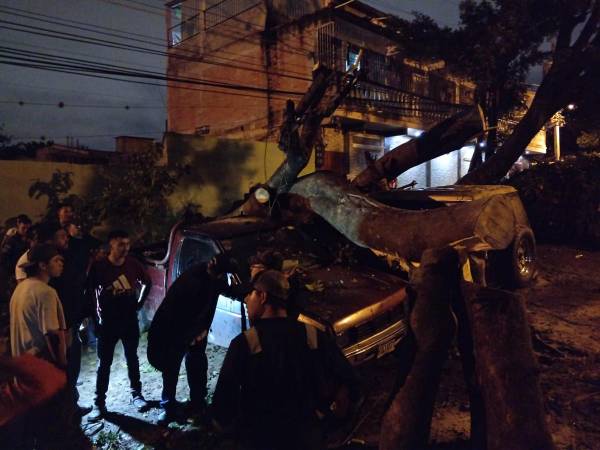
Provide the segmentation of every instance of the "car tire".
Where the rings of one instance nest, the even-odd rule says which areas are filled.
[[[526,287],[531,283],[535,275],[536,269],[536,246],[534,234],[531,229],[526,228],[520,230],[517,234],[512,244],[508,249],[510,260],[509,272],[510,276],[508,280],[510,286],[515,288]]]

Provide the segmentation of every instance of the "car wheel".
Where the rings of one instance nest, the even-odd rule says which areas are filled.
[[[530,284],[535,274],[536,266],[536,249],[535,238],[531,229],[522,229],[517,234],[510,248],[510,271],[511,275],[510,284],[514,287],[524,287]]]

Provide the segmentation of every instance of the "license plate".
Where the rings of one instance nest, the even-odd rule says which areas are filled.
[[[390,341],[383,344],[379,345],[378,349],[377,358],[384,356],[384,355],[393,351],[395,347],[395,345],[394,341]]]

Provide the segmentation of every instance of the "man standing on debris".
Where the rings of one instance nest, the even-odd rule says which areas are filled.
[[[88,277],[87,292],[95,301],[99,324],[97,346],[98,362],[94,411],[87,418],[91,421],[100,420],[106,413],[106,394],[109,386],[110,370],[117,341],[122,340],[127,365],[133,404],[140,412],[147,408],[147,403],[142,394],[142,388],[137,351],[139,342],[139,329],[137,312],[142,306],[151,286],[151,282],[141,263],[129,255],[130,241],[128,233],[122,230],[115,230],[109,234],[108,239],[110,250],[106,258],[93,264]]]
[[[301,323],[288,317],[286,302],[289,296],[289,284],[285,274],[275,270],[265,270],[257,275],[253,282],[252,290],[245,299],[252,327],[236,337],[231,343],[224,361],[213,398],[212,410],[215,424],[218,429],[237,428],[244,449],[323,449],[323,433],[317,411],[327,412],[336,406],[329,401],[323,401],[322,382],[326,380],[335,380],[348,388],[350,401],[356,401],[360,396],[358,380],[353,370],[333,341],[313,326]]]
[[[206,405],[208,360],[206,354],[208,332],[214,316],[219,295],[228,290],[227,273],[235,273],[238,265],[225,254],[219,254],[209,262],[196,265],[188,269],[172,284],[154,317],[148,335],[148,360],[156,368],[162,372],[163,384],[161,403],[163,410],[159,417],[159,423],[166,423],[176,420],[179,415],[177,410],[176,389],[181,363],[184,357],[190,394],[190,414],[201,418],[205,417]]]

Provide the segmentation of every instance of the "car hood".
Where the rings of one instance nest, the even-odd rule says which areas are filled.
[[[359,325],[386,311],[400,306],[406,298],[405,281],[399,277],[372,269],[358,266],[352,267],[337,265],[315,268],[306,271],[298,281],[296,301],[297,305],[302,312],[330,326],[337,332]]]

